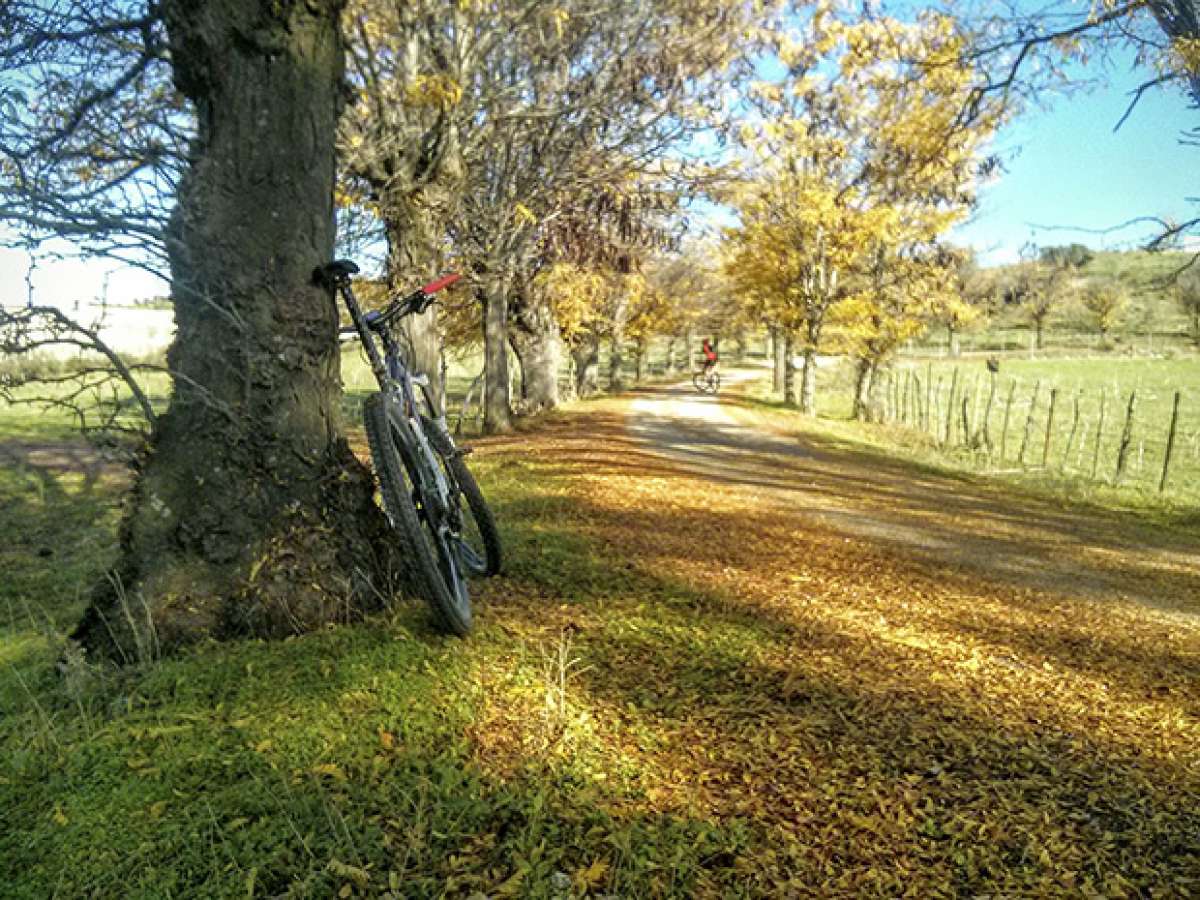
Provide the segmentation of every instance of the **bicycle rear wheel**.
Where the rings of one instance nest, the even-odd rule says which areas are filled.
[[[422,470],[421,460],[427,451],[410,436],[410,427],[392,399],[381,392],[368,397],[364,405],[364,423],[385,511],[403,541],[416,592],[424,597],[449,631],[461,636],[470,632],[472,621],[469,593],[447,523],[428,472]]]
[[[462,454],[431,418],[422,415],[421,422],[430,443],[439,456],[446,476],[459,489],[458,508],[451,511],[451,519],[458,519],[454,536],[462,565],[470,575],[490,577],[500,573],[502,562],[501,541],[494,517],[475,479],[466,464]]]

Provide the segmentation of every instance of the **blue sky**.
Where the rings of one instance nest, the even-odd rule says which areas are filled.
[[[1126,62],[1083,73],[1102,77],[1103,87],[1066,97],[1049,98],[1046,108],[1029,110],[998,135],[995,147],[1006,160],[1007,172],[983,190],[981,206],[971,222],[954,232],[954,242],[975,247],[985,265],[1013,261],[1028,240],[1041,245],[1080,242],[1100,249],[1135,246],[1152,232],[1152,226],[1140,225],[1104,236],[1070,229],[1108,229],[1141,215],[1186,218],[1199,211],[1185,198],[1199,196],[1200,148],[1181,147],[1179,133],[1200,121],[1182,93],[1157,91],[1145,95],[1131,118],[1115,134],[1113,130],[1142,76]],[[100,297],[108,271],[108,299],[117,303],[167,293],[167,284],[141,271],[118,268],[115,263],[44,260],[34,276],[37,301],[68,307]],[[18,305],[25,302],[27,259],[17,251],[0,249],[0,305]]]
[[[1104,77],[1104,86],[1091,91],[1049,98],[1045,109],[1030,109],[1000,134],[994,147],[1005,157],[1008,172],[983,190],[980,207],[972,222],[956,231],[954,241],[975,246],[986,264],[1011,261],[1026,240],[1042,245],[1077,242],[1098,248],[1128,248],[1152,234],[1154,226],[1143,223],[1104,236],[1070,229],[1110,229],[1140,215],[1186,219],[1200,212],[1187,198],[1200,196],[1200,148],[1181,146],[1180,132],[1200,123],[1200,115],[1179,90],[1157,91],[1145,94],[1129,119],[1114,133],[1113,129],[1128,105],[1131,93],[1146,75],[1131,69],[1127,58],[1124,63],[1080,72]],[[1060,226],[1062,231],[1035,226]]]

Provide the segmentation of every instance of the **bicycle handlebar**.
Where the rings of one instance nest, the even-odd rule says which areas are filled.
[[[459,273],[451,273],[428,283],[420,288],[420,292],[427,295],[431,295],[455,283],[461,279],[462,275]]]

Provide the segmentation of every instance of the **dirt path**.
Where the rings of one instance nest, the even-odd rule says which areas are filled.
[[[1200,615],[1200,550],[1180,538],[1130,526],[1129,520],[1104,512],[1068,510],[1042,502],[1005,496],[1003,486],[926,472],[880,455],[837,448],[818,439],[800,440],[742,424],[718,398],[701,396],[688,383],[644,392],[632,401],[627,428],[639,444],[672,460],[682,471],[748,492],[757,503],[799,515],[852,538],[865,540],[892,554],[934,569],[974,573],[992,582],[1059,593],[1133,602],[1188,618]],[[755,372],[727,374],[727,386],[761,376]]]

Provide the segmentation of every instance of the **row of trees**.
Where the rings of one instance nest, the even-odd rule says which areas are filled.
[[[982,270],[967,262],[959,274],[966,308],[964,317],[945,319],[951,355],[957,355],[957,332],[963,327],[1013,311],[1033,328],[1033,344],[1036,349],[1044,348],[1046,330],[1052,319],[1071,309],[1083,317],[1101,340],[1106,342],[1128,314],[1135,298],[1140,295],[1145,302],[1167,302],[1186,318],[1190,338],[1200,346],[1200,273],[1192,269],[1160,279],[1095,273],[1084,269],[1093,256],[1086,249],[1074,244],[1069,247],[1027,248],[1022,261],[1009,266]]]
[[[801,34],[783,36],[774,48],[783,76],[756,86],[757,125],[744,129],[745,171],[728,195],[740,222],[726,233],[725,269],[749,315],[768,322],[786,359],[803,357],[797,403],[807,413],[815,407],[814,365],[818,353],[833,350],[851,353],[858,361],[856,411],[869,409],[872,383],[881,363],[934,317],[961,315],[962,297],[953,282],[957,256],[938,240],[968,213],[984,162],[983,147],[1002,119],[1003,107],[997,104],[967,124],[958,120],[974,86],[972,69],[963,63],[962,36],[953,19],[930,13],[910,23],[884,17],[843,22],[831,6],[818,5]],[[784,366],[784,394],[791,402],[796,396],[791,365]],[[829,341],[829,325],[836,325],[839,341]]]
[[[471,297],[463,317],[413,322],[411,339],[430,372],[441,339],[481,329],[487,364],[486,425],[495,432],[510,427],[508,351],[517,352],[528,409],[556,403],[558,361],[568,347],[585,382],[601,336],[611,340],[618,369],[623,349],[657,330],[686,334],[695,313],[670,302],[673,292],[710,290],[690,279],[709,270],[659,253],[677,248],[681,209],[701,190],[732,203],[742,223],[727,241],[724,270],[750,316],[771,321],[810,361],[821,346],[827,315],[843,316],[862,360],[864,392],[880,360],[932,309],[953,306],[943,280],[949,258],[937,240],[969,205],[985,139],[1000,122],[1022,61],[1071,35],[1043,30],[1000,41],[990,26],[970,35],[945,14],[905,22],[819,0],[562,0],[516,4],[423,0],[9,0],[0,9],[0,207],[6,243],[35,247],[61,237],[169,275],[178,333],[167,359],[174,386],[169,409],[157,418],[123,525],[119,566],[98,593],[77,636],[98,652],[137,644],[145,621],[168,648],[207,634],[287,634],[382,602],[396,573],[369,476],[348,449],[340,417],[336,306],[310,272],[335,254],[335,212],[346,235],[386,246],[384,278],[399,289],[450,263],[468,272]],[[716,157],[693,140],[702,130],[743,147],[745,169],[733,180],[712,171]],[[1187,78],[1195,36],[1152,3],[1177,51],[1168,73]],[[1139,2],[1127,8],[1103,6],[1084,28],[1117,29],[1149,7]],[[762,66],[765,47],[787,74],[746,94],[743,75]],[[811,366],[807,365],[800,398],[812,407]]]
[[[110,654],[145,643],[138,631],[151,626],[167,648],[207,634],[285,634],[379,604],[397,575],[368,474],[349,451],[339,416],[339,361],[334,298],[311,281],[312,269],[335,256],[335,217],[348,237],[386,246],[384,273],[389,290],[403,290],[449,264],[467,271],[471,295],[455,315],[410,323],[419,363],[435,374],[438,344],[457,330],[482,331],[487,367],[486,428],[510,428],[508,348],[517,351],[527,409],[555,405],[564,340],[580,355],[605,332],[619,349],[668,314],[645,259],[678,241],[678,210],[692,188],[689,165],[677,149],[699,130],[717,126],[762,4],[732,0],[573,0],[511,4],[319,0],[303,3],[230,0],[107,0],[59,3],[17,0],[0,10],[0,209],[11,241],[30,248],[61,237],[169,275],[178,333],[166,361],[174,384],[169,409],[157,417],[122,530],[121,558],[77,632],[85,646]]]

